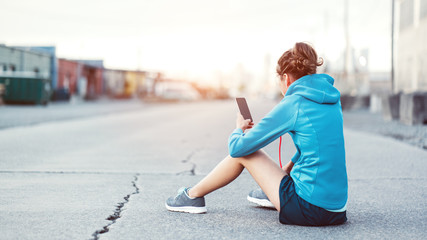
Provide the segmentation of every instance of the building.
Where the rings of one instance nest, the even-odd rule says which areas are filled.
[[[115,98],[122,98],[125,90],[125,70],[106,69],[104,71],[105,89],[105,93],[109,96]]]
[[[56,47],[54,46],[18,46],[14,47],[16,48],[32,52],[36,52],[42,54],[44,54],[50,56],[50,74],[51,85],[53,89],[57,89],[57,66]]]
[[[138,96],[142,97],[145,94],[147,86],[146,85],[146,72],[142,71],[119,70],[113,69],[105,69],[104,72],[105,90],[106,94],[111,97],[118,98],[130,98]]]
[[[79,63],[76,61],[64,59],[59,58],[61,59],[58,59],[58,76],[57,89],[63,89],[67,91],[70,95],[74,95],[78,93],[78,85]]]
[[[35,51],[0,45],[0,76],[9,75],[17,75],[31,77],[37,77],[49,79],[51,78],[52,69],[51,62],[51,55],[46,53],[36,52]]]
[[[392,37],[393,43],[393,69],[392,73],[393,77],[393,84],[392,88],[393,94],[384,97],[382,101],[382,106],[383,114],[386,119],[398,119],[402,122],[409,125],[418,124],[427,124],[427,21],[427,0],[393,0],[393,33]]]
[[[104,72],[103,60],[76,60],[79,64],[78,75],[78,83],[79,95],[83,97],[84,99],[89,100],[95,99],[104,93],[103,70]]]
[[[394,0],[394,45],[393,49],[394,61],[394,85],[393,90],[395,93],[400,92],[406,92],[427,91],[427,4],[427,0]]]
[[[4,102],[9,103],[41,104],[45,105],[49,102],[52,91],[52,58],[51,54],[33,50],[14,47],[9,47],[4,45],[0,45],[0,81],[1,97]]]

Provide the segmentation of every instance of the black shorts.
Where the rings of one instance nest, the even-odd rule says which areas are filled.
[[[280,184],[279,192],[280,200],[280,212],[279,219],[282,224],[291,224],[298,225],[313,226],[336,225],[341,224],[347,221],[346,215],[346,211],[342,212],[331,212],[324,209],[311,204],[306,201],[297,195],[294,184],[293,180],[290,176],[286,175],[282,180]]]

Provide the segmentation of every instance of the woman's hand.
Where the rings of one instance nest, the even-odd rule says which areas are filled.
[[[246,129],[251,129],[253,127],[254,123],[249,119],[247,119],[245,120],[241,114],[239,113],[241,112],[237,112],[236,127],[242,129],[243,133]]]

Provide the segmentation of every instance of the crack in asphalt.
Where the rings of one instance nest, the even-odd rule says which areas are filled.
[[[196,149],[187,156],[186,159],[185,159],[180,162],[184,163],[188,163],[192,165],[190,170],[182,171],[177,173],[177,175],[188,175],[195,176],[195,170],[197,166],[195,163],[191,161],[192,158],[195,153],[201,149]]]
[[[116,206],[116,208],[113,214],[106,218],[106,220],[110,221],[107,225],[103,226],[100,230],[95,231],[92,235],[93,236],[92,240],[98,240],[101,234],[107,233],[109,230],[110,226],[114,224],[121,216],[122,210],[123,212],[123,207],[129,202],[132,195],[139,194],[139,189],[136,183],[138,179],[139,174],[135,174],[134,179],[132,182],[132,186],[136,189],[132,193],[128,194],[123,198],[124,200],[123,202],[119,202]]]

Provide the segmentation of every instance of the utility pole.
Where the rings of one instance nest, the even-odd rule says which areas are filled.
[[[344,31],[346,44],[345,48],[344,76],[345,81],[346,79],[347,84],[349,84],[349,77],[351,58],[350,60],[351,54],[349,27],[349,0],[345,0],[344,3]]]
[[[395,24],[394,26],[395,20],[395,0],[391,0],[392,2],[392,6],[391,25],[391,90],[393,95],[395,87],[394,64],[394,38]]]

